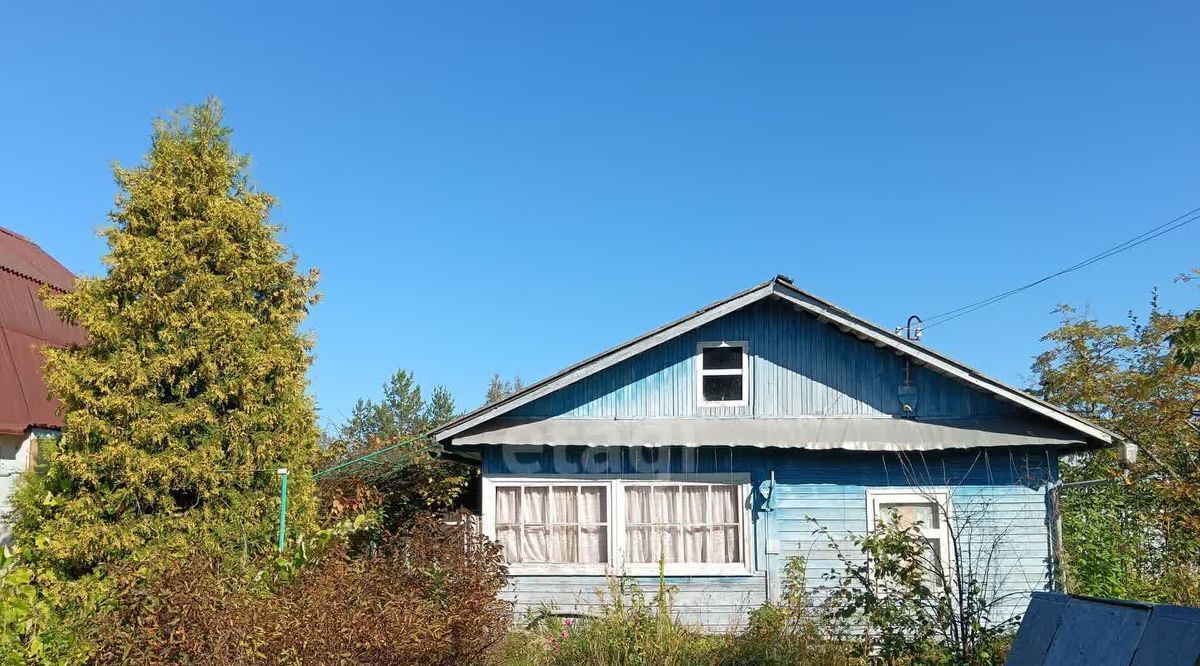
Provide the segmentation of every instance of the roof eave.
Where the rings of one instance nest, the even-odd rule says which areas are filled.
[[[789,284],[776,282],[773,293],[816,316],[829,321],[843,330],[852,330],[883,346],[889,346],[936,371],[982,389],[998,398],[1018,405],[1074,429],[1107,446],[1116,446],[1123,440],[1119,435],[986,375],[962,363],[938,353],[806,293]]]
[[[497,402],[486,405],[446,424],[431,434],[436,441],[443,442],[462,432],[519,407],[734,311],[770,296],[782,298],[819,319],[882,347],[891,347],[899,354],[906,354],[920,364],[1078,431],[1102,447],[1118,446],[1123,439],[1116,434],[983,374],[972,368],[904,338],[796,287],[788,279],[777,277],[696,311],[689,315],[571,366]]]
[[[701,309],[680,319],[570,366],[499,401],[485,405],[446,424],[431,433],[435,440],[442,441],[482,422],[500,415],[552,392],[584,377],[616,364],[641,352],[770,295],[775,280],[770,280]]]

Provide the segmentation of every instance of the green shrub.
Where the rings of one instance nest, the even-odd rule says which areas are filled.
[[[103,580],[91,580],[83,585],[59,580],[52,571],[37,562],[35,550],[18,546],[9,546],[0,551],[0,663],[52,665],[81,663],[88,658],[89,646],[81,637],[86,631],[86,620],[105,606],[106,594]]]
[[[848,556],[823,527],[816,531],[827,536],[843,569],[825,575],[834,586],[826,602],[830,615],[852,627],[858,654],[889,665],[923,664],[953,666],[986,666],[1003,663],[1008,637],[1016,622],[1015,618],[993,620],[992,613],[1003,597],[997,594],[992,583],[993,572],[981,567],[960,548],[957,529],[948,527],[951,561],[944,564],[921,535],[920,522],[905,525],[894,512],[890,519],[878,521],[871,532],[849,538],[858,553]],[[947,509],[937,503],[943,521],[950,526]]]

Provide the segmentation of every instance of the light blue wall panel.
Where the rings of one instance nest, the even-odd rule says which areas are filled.
[[[662,581],[669,593],[674,614],[682,621],[717,632],[733,631],[744,627],[747,613],[765,601],[764,575],[752,576],[716,577],[712,576],[666,577]],[[610,581],[602,576],[521,576],[512,578],[502,597],[513,603],[518,621],[526,620],[530,614],[545,610],[561,614],[593,615],[602,612],[604,605],[611,602]],[[626,580],[627,585],[635,584],[649,602],[655,600],[661,580],[655,577],[637,577]]]
[[[735,416],[785,417],[802,416],[866,416],[901,415],[896,391],[905,378],[905,360],[889,350],[879,349],[778,300],[765,300],[733,313],[515,410],[507,416],[515,418],[681,418]],[[697,406],[694,360],[698,342],[747,341],[751,364],[750,404],[745,407],[710,408]],[[1013,407],[922,367],[912,366],[909,371],[919,390],[918,415],[929,418],[1009,414]]]
[[[745,612],[779,590],[779,574],[788,557],[801,556],[807,558],[806,585],[819,597],[828,583],[822,574],[840,569],[830,537],[856,558],[847,537],[867,530],[866,490],[872,487],[950,488],[953,509],[962,529],[961,541],[979,559],[989,555],[993,566],[982,573],[996,585],[998,595],[1012,593],[996,619],[1022,612],[1030,592],[1050,587],[1050,539],[1045,500],[1047,483],[1058,475],[1056,465],[1048,451],[1033,449],[1002,449],[976,452],[958,451],[906,455],[853,452],[734,448],[588,449],[581,447],[530,447],[525,450],[483,448],[483,471],[488,477],[554,475],[566,473],[612,474],[655,473],[685,478],[687,473],[749,473],[755,486],[775,471],[779,507],[768,518],[757,496],[753,497],[756,575],[726,579],[707,577],[673,580],[678,589],[676,608],[681,618],[716,630],[743,625]],[[602,577],[514,576],[508,594],[521,612],[539,605],[555,606],[564,612],[583,613],[600,610],[595,591],[606,586]],[[776,521],[781,553],[770,556],[765,552],[767,520]],[[652,594],[658,580],[649,579],[638,583]],[[820,527],[828,530],[828,537],[814,532]]]

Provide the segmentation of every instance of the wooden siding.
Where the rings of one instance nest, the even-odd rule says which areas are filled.
[[[873,346],[779,300],[771,299],[755,303],[519,408],[505,416],[513,418],[686,418],[707,417],[898,416],[902,411],[896,391],[905,378],[906,360],[891,351]],[[698,342],[747,341],[752,374],[749,404],[741,407],[698,407],[694,359]],[[918,417],[945,418],[1014,414],[1015,407],[915,364],[908,371],[919,392]]]
[[[739,448],[589,449],[581,447],[526,448],[484,448],[483,473],[491,478],[588,473],[619,475],[657,473],[686,479],[687,473],[750,473],[755,489],[775,471],[778,497],[777,510],[767,513],[756,491],[753,507],[755,553],[754,575],[730,577],[670,577],[667,584],[676,589],[673,607],[681,619],[715,630],[743,627],[746,612],[780,590],[780,573],[788,557],[807,557],[807,585],[817,597],[828,584],[821,576],[839,566],[828,539],[839,541],[847,553],[853,551],[847,537],[867,530],[866,490],[886,487],[949,488],[956,524],[971,518],[970,526],[962,530],[961,543],[973,545],[973,551],[999,546],[989,576],[1001,594],[1011,594],[1000,617],[1021,613],[1031,592],[1050,588],[1050,533],[1047,521],[1046,490],[1058,471],[1051,453],[1043,449],[1009,449],[908,454]],[[596,592],[607,589],[604,578],[592,576],[512,576],[505,596],[514,602],[519,614],[550,606],[569,613],[597,613],[602,603]],[[779,554],[767,554],[768,521],[773,521],[780,543]],[[658,579],[637,579],[638,586],[651,597],[657,589]],[[819,527],[827,528],[829,537],[813,532]]]
[[[671,598],[675,616],[681,621],[716,632],[733,631],[745,627],[747,613],[766,600],[765,579],[762,574],[747,576],[708,576],[666,577],[661,581]],[[563,614],[596,615],[611,599],[610,580],[602,576],[513,576],[501,597],[513,603],[515,617],[520,622],[541,611]],[[660,579],[656,577],[631,577],[624,580],[627,596],[635,586],[648,602],[653,603],[659,591]]]

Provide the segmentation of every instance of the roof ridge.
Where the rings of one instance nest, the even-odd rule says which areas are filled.
[[[23,235],[5,227],[0,227],[0,232],[7,234],[41,249],[39,245],[35,242],[29,238]]]

